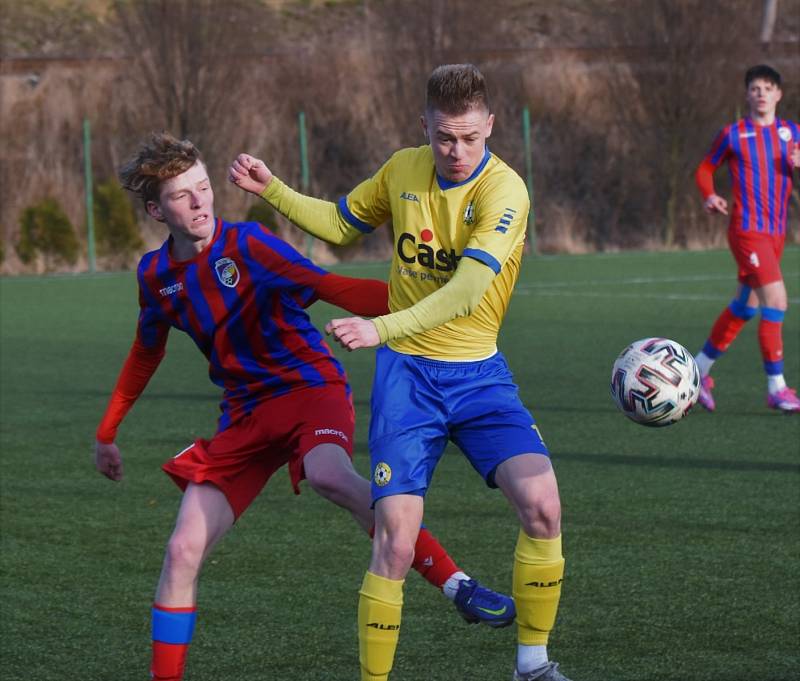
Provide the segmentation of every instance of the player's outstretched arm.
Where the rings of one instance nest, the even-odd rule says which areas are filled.
[[[252,156],[246,153],[241,153],[236,158],[231,165],[229,169],[229,181],[246,191],[258,195],[262,193],[270,183],[273,177],[272,173],[263,161]]]
[[[385,315],[389,313],[388,300],[388,285],[382,281],[341,276],[329,272],[322,278],[317,286],[317,294],[320,299],[335,305],[355,314],[370,316]],[[333,320],[325,326],[326,333],[333,335],[337,342],[349,351],[379,345],[381,340],[373,321],[357,317]]]
[[[332,319],[325,327],[326,333],[333,336],[341,346],[349,351],[376,346],[382,342],[376,326],[372,320],[362,319],[358,317]]]
[[[97,440],[95,443],[95,452],[94,456],[96,469],[102,474],[113,481],[120,481],[123,476],[123,464],[121,455],[118,448],[115,443],[103,443]]]
[[[462,258],[454,277],[441,288],[427,296],[409,308],[370,320],[355,318],[333,319],[324,328],[343,347],[349,350],[376,346],[383,342],[424,332],[459,317],[471,314],[478,305],[494,279],[495,273],[484,264],[471,258]]]
[[[243,152],[238,155],[229,168],[229,181],[246,191],[257,194],[299,228],[313,236],[335,245],[345,245],[353,241],[361,235],[360,231],[351,225],[341,216],[335,203],[304,195],[293,190],[272,174],[263,161]]]
[[[388,297],[388,283],[379,280],[349,277],[328,272],[319,281],[316,287],[316,292],[319,299],[341,308],[355,315],[371,317],[389,314]]]

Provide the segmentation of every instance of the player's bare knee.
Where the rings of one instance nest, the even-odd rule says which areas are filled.
[[[788,295],[783,281],[766,285],[756,291],[758,300],[761,306],[786,311],[788,304]]]
[[[518,511],[523,528],[528,537],[547,538],[557,537],[560,533],[561,517],[561,509],[558,495],[551,495],[545,498],[538,499]]]
[[[380,560],[382,564],[386,565],[392,573],[405,572],[411,567],[414,557],[414,542],[402,537],[393,537],[384,539],[379,548]]]
[[[171,571],[192,572],[198,572],[202,564],[205,548],[204,543],[184,534],[175,534],[170,539],[167,545],[166,554],[166,561]]]

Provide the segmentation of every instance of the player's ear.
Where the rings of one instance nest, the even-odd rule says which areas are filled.
[[[494,114],[490,113],[487,118],[486,125],[486,133],[485,137],[488,139],[491,135],[493,127],[494,119]]]
[[[165,219],[160,207],[155,201],[150,200],[145,203],[145,209],[148,214],[154,219],[160,222],[165,222]]]
[[[424,115],[420,115],[420,121],[425,139],[428,140],[429,138],[427,123],[426,119]]]

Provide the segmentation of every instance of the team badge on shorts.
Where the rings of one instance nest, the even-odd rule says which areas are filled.
[[[234,261],[227,256],[216,261],[214,266],[217,276],[221,283],[227,287],[233,288],[238,284],[240,277],[238,268]]]
[[[791,130],[787,127],[783,126],[778,129],[778,135],[781,140],[785,142],[789,142],[792,138]]]
[[[374,481],[380,488],[386,485],[391,481],[392,471],[388,464],[381,462],[376,465],[374,473]]]

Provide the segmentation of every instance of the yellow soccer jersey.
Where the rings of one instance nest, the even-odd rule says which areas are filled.
[[[342,216],[353,228],[367,233],[391,218],[394,234],[394,253],[389,282],[391,312],[406,309],[449,282],[461,257],[471,257],[490,267],[497,276],[472,315],[458,318],[423,333],[390,341],[389,346],[399,352],[447,360],[483,359],[495,351],[498,332],[518,276],[529,208],[529,201],[525,184],[511,168],[487,150],[481,163],[469,179],[459,183],[451,183],[437,176],[431,147],[427,146],[402,150],[394,154],[374,176],[358,185],[338,206]]]

